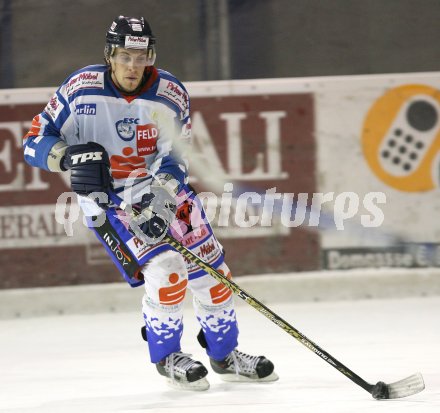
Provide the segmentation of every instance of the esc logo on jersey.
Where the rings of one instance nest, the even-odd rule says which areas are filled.
[[[128,117],[123,119],[116,122],[115,125],[117,133],[120,138],[125,141],[130,141],[135,137],[136,133],[136,129],[135,129],[139,122],[139,118],[128,118]]]

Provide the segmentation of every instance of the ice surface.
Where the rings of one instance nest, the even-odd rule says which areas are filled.
[[[353,383],[251,307],[243,303],[237,306],[240,329],[240,349],[250,353],[265,355],[273,360],[281,380],[271,384],[224,383],[211,370],[208,376],[212,389],[201,393],[178,391],[168,388],[147,358],[146,345],[140,337],[141,313],[117,313],[7,320],[0,321],[0,412],[77,413],[125,413],[148,412],[205,413],[248,413],[308,412],[315,413],[440,412],[440,297],[404,299],[284,304],[268,303],[270,308],[367,381],[374,383],[380,380],[391,383],[419,371],[423,374],[427,388],[422,393],[404,399],[379,401]],[[183,349],[208,365],[207,357],[195,339],[198,328],[191,311],[186,308]]]

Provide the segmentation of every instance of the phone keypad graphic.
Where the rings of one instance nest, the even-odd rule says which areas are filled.
[[[422,161],[428,149],[434,141],[440,129],[440,123],[439,119],[440,107],[436,101],[428,96],[419,95],[404,104],[398,115],[385,136],[379,148],[379,155],[383,168],[392,175],[399,176],[406,176],[414,172],[418,167]]]
[[[391,90],[377,100],[370,110],[364,123],[362,140],[365,157],[374,173],[384,182],[397,189],[412,192],[430,190],[437,186],[437,177],[433,176],[434,164],[438,158],[437,154],[440,150],[440,91],[431,87],[423,85],[406,85]]]

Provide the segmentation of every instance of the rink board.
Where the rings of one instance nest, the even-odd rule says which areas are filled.
[[[439,266],[438,243],[439,228],[432,216],[440,207],[437,193],[439,129],[435,118],[440,80],[439,73],[414,74],[202,82],[188,82],[187,87],[192,98],[193,135],[196,144],[203,141],[203,153],[217,162],[228,180],[261,193],[271,187],[281,194],[307,194],[309,205],[314,197],[325,196],[328,200],[321,212],[322,219],[335,223],[338,228],[320,232],[305,218],[304,227],[288,226],[274,218],[271,225],[261,225],[262,221],[249,228],[242,228],[231,220],[227,226],[217,227],[216,232],[226,248],[228,263],[236,275],[315,270],[320,268],[347,269],[355,266],[370,267],[378,265],[412,267]],[[0,90],[0,235],[1,265],[8,277],[1,278],[0,287],[7,288],[109,282],[120,281],[120,276],[109,263],[102,250],[80,220],[75,223],[72,237],[66,236],[64,227],[56,222],[54,205],[60,193],[69,190],[67,174],[51,174],[31,168],[23,162],[21,143],[33,116],[42,110],[54,92],[54,88]],[[423,133],[413,142],[424,141],[410,172],[401,170],[379,157],[389,144],[390,136],[397,128],[409,128],[404,110],[413,101],[420,102]],[[394,246],[381,241],[381,234],[391,232],[408,241],[420,244],[420,250],[402,252],[410,255],[387,260]],[[377,222],[384,218],[373,230],[380,237],[373,240],[363,233],[363,222]],[[370,193],[384,194],[386,202],[372,205],[367,198]],[[356,228],[355,234],[347,230],[350,224]],[[407,157],[413,150],[407,144]],[[402,154],[400,164],[408,163]]]
[[[265,304],[280,303],[311,303],[331,301],[357,301],[376,299],[395,299],[402,298],[440,296],[440,268],[410,269],[368,269],[303,272],[299,274],[290,273],[278,274],[263,274],[240,277],[236,280],[241,289],[252,295],[259,301]],[[139,310],[144,292],[143,287],[133,290],[123,282],[115,283],[37,288],[21,288],[0,290],[0,319],[29,318],[47,316],[126,312]],[[192,308],[192,295],[188,293],[185,302],[185,307]],[[236,306],[246,307],[249,305],[239,298],[234,297]]]

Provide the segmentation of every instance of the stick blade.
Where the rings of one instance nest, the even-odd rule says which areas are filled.
[[[424,380],[420,373],[415,374],[394,383],[386,384],[383,382],[379,382],[374,386],[372,390],[372,394],[375,399],[391,399],[407,397],[420,392],[425,388]]]
[[[390,399],[406,397],[421,392],[425,388],[425,384],[422,376],[419,372],[415,374],[397,382],[388,385],[389,393],[389,397]]]

